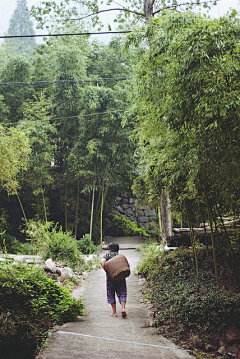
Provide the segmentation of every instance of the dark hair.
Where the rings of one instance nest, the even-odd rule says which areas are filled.
[[[108,246],[108,250],[111,250],[113,252],[118,252],[119,250],[119,245],[116,243],[110,243]]]

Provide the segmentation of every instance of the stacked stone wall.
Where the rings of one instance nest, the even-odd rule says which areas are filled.
[[[114,214],[119,215],[123,215],[127,217],[132,221],[136,222],[139,227],[143,227],[147,229],[151,228],[152,226],[152,222],[155,220],[156,214],[155,210],[150,209],[146,206],[144,206],[138,203],[137,199],[134,197],[126,195],[128,194],[124,194],[122,195],[118,195],[115,200],[116,205],[115,206],[114,210]]]

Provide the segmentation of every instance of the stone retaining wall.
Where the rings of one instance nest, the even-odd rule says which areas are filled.
[[[139,204],[135,197],[128,196],[127,194],[123,194],[116,197],[115,202],[116,204],[114,210],[114,214],[119,215],[124,215],[128,217],[131,221],[136,221],[139,227],[143,227],[147,229],[151,228],[151,222],[153,222],[155,218],[156,214],[155,210],[153,210]]]

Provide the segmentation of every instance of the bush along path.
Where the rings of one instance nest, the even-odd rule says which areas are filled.
[[[150,325],[149,309],[142,299],[142,280],[138,275],[133,274],[140,257],[139,251],[132,249],[121,249],[122,248],[132,248],[140,243],[131,243],[131,238],[122,239],[118,237],[117,242],[120,244],[120,252],[126,256],[130,264],[131,270],[131,275],[127,279],[128,296],[126,308],[127,312],[127,318],[122,318],[120,305],[117,301],[117,309],[118,317],[110,317],[111,308],[107,301],[105,285],[105,273],[101,267],[96,270],[89,273],[81,287],[73,292],[73,296],[77,298],[83,295],[86,311],[86,315],[77,319],[77,321],[66,323],[59,328],[57,332],[53,333],[49,339],[47,348],[40,352],[36,359],[80,359],[87,358],[108,359],[112,358],[125,359],[194,359],[188,352],[157,333],[155,328]],[[107,251],[103,251],[100,255],[101,258]]]
[[[1,266],[0,276],[0,347],[1,359],[27,359],[34,358],[36,354],[44,342],[50,330],[57,324],[61,324],[67,321],[73,321],[79,316],[84,314],[84,306],[81,300],[77,300],[72,297],[67,289],[63,288],[57,283],[46,275],[42,269],[31,267],[21,264],[13,265]]]
[[[171,253],[163,252],[159,246],[151,245],[144,249],[144,255],[138,266],[138,270],[147,280],[147,285],[145,289],[145,296],[150,300],[154,307],[155,325],[161,333],[196,353],[199,358],[240,358],[240,266],[239,262],[240,252],[237,248],[233,251],[225,249],[218,251],[217,261],[219,276],[220,289],[217,289],[213,263],[211,259],[211,250],[208,258],[205,250],[201,249],[197,251],[199,270],[199,279],[197,279],[193,250],[181,248]]]

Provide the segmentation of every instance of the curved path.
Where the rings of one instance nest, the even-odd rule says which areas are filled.
[[[81,317],[76,321],[64,324],[50,338],[48,342],[48,347],[39,354],[36,359],[77,359],[81,358],[92,359],[143,359],[148,358],[155,359],[188,359],[195,358],[186,351],[179,348],[169,340],[157,334],[156,329],[150,326],[150,320],[149,311],[146,304],[142,303],[141,296],[142,281],[138,276],[133,274],[133,272],[140,257],[140,253],[135,248],[140,245],[141,238],[137,237],[129,237],[127,238],[115,238],[114,241],[120,244],[120,253],[126,255],[131,267],[131,276],[127,278],[128,298],[126,307],[127,313],[127,318],[121,318],[121,308],[119,303],[117,303],[117,311],[120,316],[116,318],[109,316],[111,308],[106,299],[105,278],[105,274],[103,270],[99,269],[90,273],[85,280],[82,287],[74,291],[73,295],[77,298],[83,296],[87,312],[87,316]],[[101,257],[107,252],[104,249],[100,255]]]

